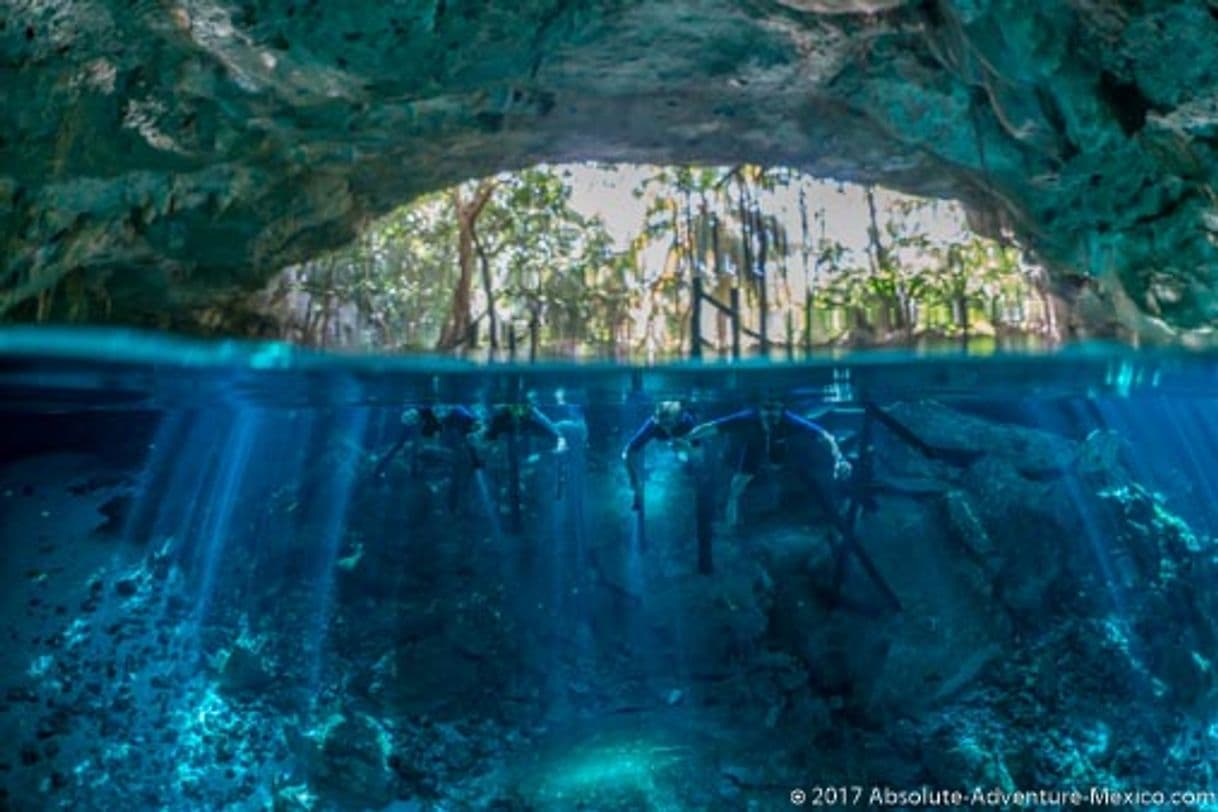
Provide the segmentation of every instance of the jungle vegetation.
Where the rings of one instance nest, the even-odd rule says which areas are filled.
[[[314,347],[390,351],[439,351],[520,356],[659,357],[769,353],[794,354],[835,346],[904,345],[993,337],[1055,337],[1054,309],[1042,269],[1023,260],[1019,247],[969,233],[937,234],[926,226],[928,210],[954,204],[888,194],[889,206],[878,206],[876,189],[864,189],[863,251],[826,228],[826,210],[810,206],[807,190],[815,180],[790,170],[743,165],[731,167],[654,167],[633,192],[646,203],[644,218],[625,247],[600,218],[574,208],[568,169],[543,166],[472,181],[425,196],[379,220],[347,248],[284,270],[262,294],[232,312],[246,314],[246,325],[230,325],[230,332],[256,332]],[[799,202],[794,216],[767,210],[767,203],[780,189]],[[219,328],[227,319],[221,308],[209,318]]]
[[[315,348],[386,352],[444,352],[486,357],[592,357],[603,358],[730,357],[766,353],[794,356],[826,348],[971,342],[1055,341],[1059,330],[1046,274],[1009,241],[994,241],[967,231],[957,204],[909,197],[865,187],[826,204],[824,182],[787,169],[744,165],[721,167],[630,167],[639,222],[624,234],[573,201],[573,179],[580,167],[542,166],[470,181],[423,196],[370,224],[352,244],[278,272],[264,290],[216,299],[183,321],[161,326],[196,334],[282,339]],[[61,290],[44,291],[22,320],[96,321],[99,310],[69,277]],[[837,216],[842,206],[856,208],[846,230]],[[936,218],[960,224],[954,229],[933,228]],[[621,168],[597,167],[612,178]]]

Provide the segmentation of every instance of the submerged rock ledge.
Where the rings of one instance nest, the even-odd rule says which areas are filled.
[[[554,499],[556,471],[544,460],[526,466],[523,532],[502,534],[493,515],[505,520],[503,453],[487,457],[489,489],[450,510],[444,476],[418,476],[399,458],[382,485],[372,474],[377,460],[333,430],[330,413],[287,410],[163,414],[17,415],[11,420],[29,453],[0,466],[0,539],[6,552],[5,641],[0,660],[0,809],[512,810],[763,809],[784,805],[795,782],[822,775],[827,786],[1002,790],[1214,787],[1218,551],[1206,489],[1157,477],[1115,432],[1025,427],[923,400],[886,404],[891,415],[945,454],[925,455],[885,427],[873,434],[876,486],[858,520],[859,542],[904,609],[891,612],[855,555],[839,571],[829,522],[794,476],[750,492],[743,507],[747,532],[718,535],[714,575],[696,573],[692,483],[679,461],[661,459],[652,473],[648,549],[639,553],[617,453],[627,434],[601,409],[584,444],[573,430],[568,504]],[[299,476],[276,477],[255,466],[232,487],[206,473],[209,448],[256,436],[253,460],[291,458],[288,446],[308,447]],[[189,520],[226,490],[239,497],[191,530]],[[1039,403],[1042,415],[1078,415],[1077,403]],[[350,489],[338,523],[327,521],[339,487]],[[180,440],[145,463],[150,440]],[[71,421],[89,430],[46,432]]]
[[[469,177],[544,161],[763,162],[965,202],[976,226],[993,235],[1009,229],[1053,269],[1061,294],[1072,299],[1086,279],[1106,279],[1090,319],[1149,337],[1206,325],[1218,314],[1218,219],[1213,182],[1218,175],[1218,11],[1213,2],[1103,3],[1092,0],[724,0],[476,3],[447,0],[342,3],[181,0],[171,3],[19,0],[0,11],[0,100],[0,313],[62,281],[103,300],[111,315],[151,322],[264,282],[278,268],[348,241],[367,220],[419,194]]]

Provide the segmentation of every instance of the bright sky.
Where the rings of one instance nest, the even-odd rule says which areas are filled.
[[[787,266],[795,273],[784,281],[785,295],[802,302],[805,291],[803,275],[797,272],[800,260],[799,243],[802,231],[799,202],[801,188],[807,203],[810,242],[814,247],[821,236],[821,216],[825,236],[842,244],[849,253],[842,259],[845,267],[866,267],[869,217],[864,187],[804,177],[801,181],[780,187],[771,193],[760,193],[762,212],[776,217],[785,229],[791,248]],[[620,251],[642,230],[649,199],[635,197],[633,191],[658,171],[657,167],[641,165],[606,166],[602,165],[572,164],[553,167],[565,174],[572,189],[571,206],[584,215],[600,215]],[[935,201],[915,214],[915,228],[933,243],[966,242],[968,233],[961,207],[949,202]],[[653,271],[662,267],[669,247],[666,240],[658,240],[645,250],[642,258],[645,268]],[[887,211],[897,201],[909,197],[878,188],[874,197],[881,229],[888,220]],[[635,315],[639,326],[649,322],[646,311]]]
[[[620,248],[625,248],[629,241],[641,228],[648,203],[647,199],[636,199],[632,193],[643,181],[657,171],[656,167],[637,165],[621,165],[611,168],[590,165],[572,164],[555,168],[568,172],[572,190],[572,207],[586,215],[599,214]],[[760,196],[765,213],[777,215],[786,228],[794,246],[800,233],[799,198],[800,185],[805,189],[809,217],[819,210],[824,210],[826,235],[839,241],[852,251],[863,252],[866,247],[867,212],[863,187],[852,184],[822,181],[807,176],[801,184],[793,184]],[[956,203],[935,202],[921,219],[924,230],[929,236],[951,239],[967,232],[962,211]],[[880,189],[876,194],[877,209],[882,224],[885,210],[895,200],[906,196]],[[820,235],[813,231],[812,240]]]

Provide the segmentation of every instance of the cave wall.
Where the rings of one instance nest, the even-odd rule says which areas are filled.
[[[1218,165],[1218,2],[1069,0],[524,0],[508,4],[453,0],[323,3],[316,0],[13,0],[0,13],[0,313],[13,313],[56,284],[69,293],[56,305],[91,319],[164,320],[225,295],[257,287],[282,266],[344,243],[373,217],[424,192],[478,175],[544,161],[757,162],[788,165],[819,175],[965,201],[975,226],[992,235],[1009,230],[1051,267],[1063,298],[1102,289],[1094,320],[1110,320],[1145,336],[1207,325],[1218,312],[1218,211],[1212,186]]]

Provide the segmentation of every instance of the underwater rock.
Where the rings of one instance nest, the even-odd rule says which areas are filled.
[[[648,599],[658,618],[671,618],[672,622],[654,625],[654,643],[665,656],[683,659],[694,677],[705,679],[718,677],[736,668],[754,653],[768,627],[769,594],[756,592],[755,586],[759,583],[756,570],[741,562],[738,567],[725,566],[721,575],[713,580],[692,573],[666,584],[657,584]],[[675,628],[682,618],[699,618],[697,623],[681,624],[680,632]]]
[[[1058,478],[1074,465],[1078,452],[1076,444],[1064,437],[1047,431],[1003,423],[968,414],[933,401],[905,401],[888,406],[883,410],[933,450],[947,453],[945,464],[964,469],[980,458],[997,458],[1009,464],[1025,478],[1036,480]]]
[[[1119,433],[1112,430],[1095,429],[1089,433],[1079,449],[1077,461],[1077,470],[1081,476],[1098,481],[1111,481],[1118,477],[1129,451],[1128,441]]]
[[[367,677],[367,694],[381,707],[400,713],[425,712],[440,719],[462,714],[469,704],[479,700],[489,686],[500,683],[491,670],[493,664],[489,660],[480,667],[468,659],[445,638],[437,636],[413,644],[395,647],[374,663]]]
[[[951,727],[929,740],[923,752],[924,763],[930,775],[941,786],[983,787],[987,789],[999,789],[1009,793],[1018,787],[1007,766],[1005,737],[1002,731],[997,728],[973,730]]]
[[[322,733],[320,740],[310,758],[311,775],[317,786],[333,793],[334,797],[345,799],[347,805],[358,805],[362,808],[381,808],[393,801],[395,777],[387,761],[390,748],[390,737],[381,725],[366,715],[358,714],[334,719]]]
[[[1212,540],[1197,536],[1181,518],[1171,512],[1157,495],[1136,484],[1100,490],[1096,500],[1111,511],[1115,519],[1106,561],[1130,628],[1132,656],[1139,657],[1142,667],[1168,692],[1170,700],[1188,709],[1213,700],[1218,691],[1212,664],[1218,656],[1218,625],[1215,620],[1218,603],[1211,588],[1218,573]]]
[[[451,11],[444,3],[252,6],[231,1],[128,7],[113,0],[75,0],[71,4],[23,3],[8,10],[0,40],[7,98],[0,130],[0,241],[6,252],[0,311],[34,319],[38,294],[61,282],[70,293],[50,301],[54,318],[77,314],[151,324],[188,324],[195,308],[262,285],[277,269],[348,241],[369,218],[427,191],[480,174],[555,160],[790,164],[815,174],[965,201],[974,225],[993,236],[1011,229],[1050,265],[1060,296],[1078,300],[1076,329],[1169,338],[1168,326],[1191,328],[1218,316],[1218,219],[1210,191],[1217,176],[1218,19],[1205,3],[1122,5],[1052,0],[918,3],[899,0],[671,3],[491,4]]]
[[[276,583],[251,575],[251,555],[233,555],[221,565],[205,623],[175,569],[161,582],[150,573],[174,546],[150,543],[141,562],[116,560],[114,544],[92,536],[90,521],[63,535],[62,554],[85,561],[71,573],[30,583],[24,563],[11,569],[18,610],[32,612],[29,628],[15,628],[0,717],[8,747],[0,751],[0,774],[16,808],[78,808],[261,809],[272,801],[284,809],[493,808],[642,808],[659,797],[679,808],[765,808],[791,776],[820,774],[900,785],[1079,786],[1211,785],[1218,597],[1213,541],[1161,496],[1124,478],[1094,477],[1077,468],[1050,479],[1025,476],[1020,461],[1053,456],[1061,438],[1006,426],[1012,437],[960,468],[883,439],[876,473],[916,469],[920,488],[884,490],[857,518],[858,540],[903,606],[891,611],[856,559],[848,557],[840,592],[833,593],[835,531],[817,511],[758,517],[741,534],[716,536],[718,573],[695,573],[692,533],[657,535],[644,556],[623,542],[621,492],[598,487],[586,506],[604,527],[576,564],[535,555],[551,538],[527,535],[498,544],[433,542],[426,528],[410,538],[430,561],[416,569],[406,543],[367,541],[365,560],[339,577],[327,621],[323,663],[315,663],[317,582],[291,575]],[[546,805],[526,778],[533,771],[564,796]],[[93,596],[100,602],[86,618],[55,612]],[[61,563],[15,543],[6,547],[56,571]],[[280,703],[285,693],[313,701],[313,716]],[[949,423],[950,410],[924,405],[927,422]],[[198,653],[219,650],[228,655],[201,672]],[[283,559],[259,542],[249,549],[276,564]],[[368,510],[351,520],[372,539]],[[992,427],[968,421],[970,436],[987,437]],[[115,585],[127,578],[139,587],[125,599]],[[630,734],[597,739],[618,721]],[[434,535],[459,535],[443,520]],[[670,763],[685,771],[666,784]],[[302,717],[321,724],[302,734]]]
[[[270,687],[275,681],[275,676],[268,668],[265,658],[258,653],[243,645],[235,645],[228,653],[219,672],[218,681],[220,688],[227,693],[236,696],[254,696]]]

